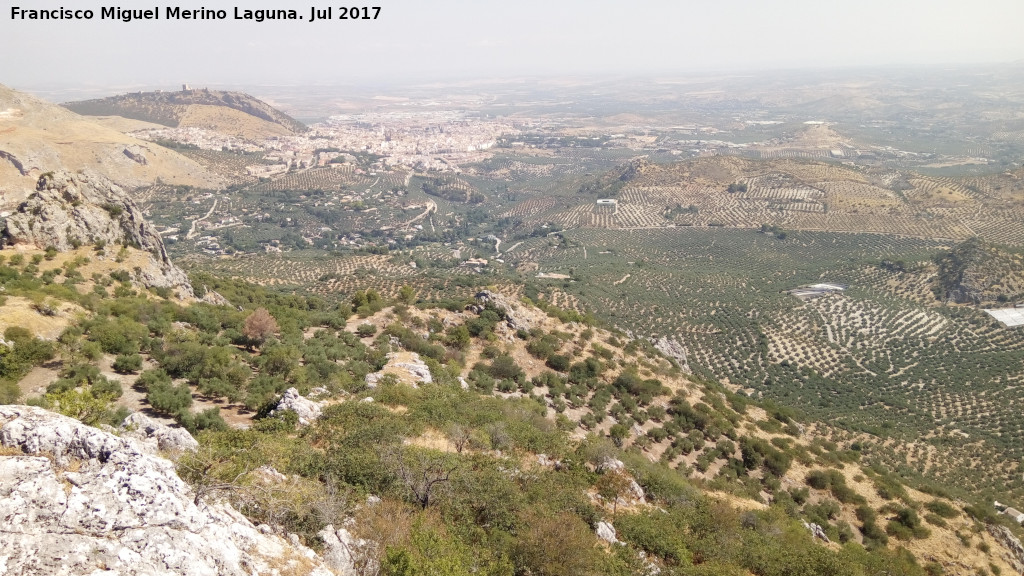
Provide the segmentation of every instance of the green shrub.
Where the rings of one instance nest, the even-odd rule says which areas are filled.
[[[142,366],[142,357],[138,354],[129,354],[127,355],[120,355],[115,358],[112,367],[115,371],[121,374],[133,374],[139,371]]]
[[[150,385],[146,397],[147,401],[155,411],[170,415],[177,415],[181,410],[189,408],[192,403],[191,390],[187,384],[175,385],[169,382],[158,381]]]
[[[665,514],[657,511],[637,514],[622,514],[615,519],[614,523],[618,538],[649,554],[656,556],[670,566],[685,566],[690,564],[692,556],[686,545],[683,533],[677,528],[686,522],[678,513]]]
[[[941,517],[949,519],[955,518],[959,516],[959,512],[952,506],[946,502],[941,500],[933,500],[924,504],[927,510]]]

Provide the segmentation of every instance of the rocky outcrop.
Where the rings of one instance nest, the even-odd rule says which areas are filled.
[[[372,389],[378,386],[382,378],[388,375],[394,376],[399,383],[407,384],[416,389],[421,384],[428,384],[434,382],[429,368],[417,353],[401,351],[388,353],[388,362],[380,371],[367,374],[364,379],[368,388]]]
[[[479,303],[470,307],[471,311],[478,313],[483,311],[487,303],[504,312],[506,325],[513,331],[520,330],[524,330],[528,331],[533,327],[533,323],[530,319],[523,311],[523,307],[499,293],[494,292],[487,290],[476,293],[475,298]]]
[[[625,471],[625,464],[620,460],[606,456],[596,467],[596,471],[601,473],[613,471]]]
[[[812,535],[814,537],[826,543],[830,543],[830,540],[822,527],[818,524],[814,523],[810,523],[803,521],[804,526]]]
[[[598,538],[610,544],[615,544],[619,543],[616,531],[614,527],[611,523],[604,521],[599,521],[596,527],[596,533]]]
[[[150,262],[136,271],[136,281],[147,287],[169,288],[177,291],[179,297],[193,298],[193,291],[186,275],[170,261],[163,243],[152,224],[145,220],[141,211],[131,198],[118,186],[98,175],[73,174],[63,171],[43,176],[38,180],[36,192],[20,205],[17,212],[7,217],[0,230],[4,243],[33,245],[41,249],[51,246],[61,251],[68,251],[77,245],[101,242],[111,245],[124,244],[149,252]]]
[[[146,452],[133,440],[116,436],[38,407],[0,405],[0,442],[4,447],[20,449],[24,455],[0,455],[0,518],[4,518],[4,529],[0,531],[0,574],[103,574],[108,576],[154,574],[235,575],[296,573],[327,576],[333,573],[313,551],[261,531],[228,504],[203,502],[176,474],[172,462]]]
[[[302,396],[296,388],[289,388],[284,394],[275,409],[270,412],[271,415],[284,411],[293,411],[298,417],[298,423],[301,425],[309,425],[321,416],[321,408],[320,404]]]
[[[1024,574],[1024,546],[1007,527],[993,524],[988,524],[986,527],[988,531],[1005,549],[1006,553],[1004,557],[1009,564],[1020,574]]]
[[[149,449],[152,454],[160,451],[176,453],[197,450],[198,442],[184,428],[174,428],[160,423],[139,412],[135,412],[127,417],[121,425],[121,437],[134,439],[145,448]]]
[[[18,170],[21,175],[28,175],[29,171],[19,159],[15,155],[5,151],[0,150],[0,159],[5,160],[9,162]]]
[[[141,165],[147,165],[148,161],[141,146],[128,146],[123,151],[124,155],[133,161]]]
[[[666,356],[675,360],[681,369],[688,374],[692,372],[688,364],[686,348],[677,340],[665,337],[661,337],[653,342],[656,349]]]
[[[324,542],[324,560],[333,571],[340,576],[357,576],[361,574],[376,574],[378,567],[371,559],[375,546],[373,542],[355,537],[345,528],[335,529],[333,525],[328,525],[318,534]]]

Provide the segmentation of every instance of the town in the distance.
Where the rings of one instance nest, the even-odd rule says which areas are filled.
[[[0,85],[0,518],[0,566],[13,574],[622,575],[1024,575],[1024,417],[1019,409],[1024,369],[1024,67],[1009,64],[908,70],[898,68],[619,78],[521,78],[358,87],[318,85],[71,87],[29,93]]]

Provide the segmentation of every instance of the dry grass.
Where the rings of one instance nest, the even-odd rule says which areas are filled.
[[[0,307],[0,333],[10,327],[21,327],[30,331],[34,336],[47,340],[54,340],[72,323],[77,321],[86,314],[85,310],[73,304],[61,302],[55,306],[57,312],[53,316],[41,314],[35,307],[33,301],[22,297],[12,296],[6,298],[5,304]]]

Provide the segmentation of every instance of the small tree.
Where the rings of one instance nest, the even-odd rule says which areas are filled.
[[[415,290],[411,286],[407,285],[403,285],[399,292],[399,296],[398,300],[402,303],[407,304],[412,304],[416,302],[416,297]]]
[[[142,357],[138,354],[124,354],[116,357],[115,361],[113,363],[112,368],[120,374],[133,374],[139,371],[142,366]]]
[[[278,333],[279,329],[278,324],[274,318],[266,309],[261,307],[254,311],[245,319],[242,332],[244,336],[254,343],[261,344],[269,337]]]
[[[456,461],[443,455],[420,450],[408,450],[403,447],[398,447],[385,455],[384,459],[399,480],[405,485],[412,501],[424,510],[430,505],[433,490],[440,484],[448,483],[457,466]]]
[[[449,439],[455,448],[457,453],[461,454],[465,448],[469,443],[471,439],[471,434],[468,429],[459,424],[452,424],[449,429],[448,432]]]
[[[617,469],[607,471],[600,476],[596,484],[596,488],[599,495],[606,501],[611,501],[613,509],[612,512],[614,518],[616,512],[619,499],[629,494],[632,484],[632,479],[626,472]]]

